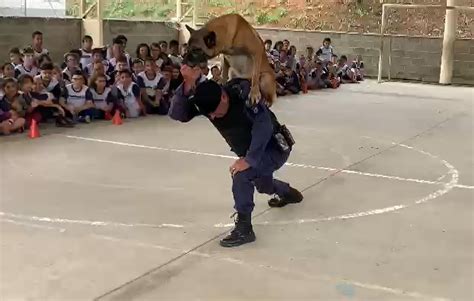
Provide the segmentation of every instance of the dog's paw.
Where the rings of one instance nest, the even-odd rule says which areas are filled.
[[[259,89],[260,88],[252,88],[250,92],[250,101],[252,105],[254,105],[260,102],[262,95],[261,97],[261,93]]]

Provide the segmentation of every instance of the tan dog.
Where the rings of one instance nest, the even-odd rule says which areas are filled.
[[[222,66],[222,72],[223,80],[228,81],[230,72],[231,77],[245,78],[251,80],[252,84],[250,94],[250,99],[254,104],[260,101],[262,95],[265,102],[271,107],[276,98],[276,87],[275,74],[268,61],[263,42],[256,30],[241,16],[237,14],[227,14],[211,20],[198,30],[185,26],[191,34],[188,44],[189,50],[198,49],[202,50],[210,59],[224,53],[224,60]]]

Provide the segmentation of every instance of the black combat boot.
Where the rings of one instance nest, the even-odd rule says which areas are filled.
[[[301,202],[303,200],[303,196],[301,192],[300,192],[294,188],[290,187],[290,189],[288,193],[287,193],[282,197],[276,196],[268,201],[268,205],[271,207],[283,207],[287,205],[288,204]]]
[[[256,237],[252,227],[251,220],[251,214],[233,213],[238,215],[235,220],[235,227],[228,236],[227,236],[220,241],[220,245],[223,247],[234,247],[238,246],[255,241]]]

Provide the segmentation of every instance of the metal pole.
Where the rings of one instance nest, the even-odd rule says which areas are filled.
[[[390,36],[389,41],[388,62],[388,81],[391,81],[391,77],[392,61],[392,44],[393,38],[394,37]]]
[[[384,3],[382,6],[382,19],[381,30],[380,41],[379,56],[378,75],[378,83],[382,83],[382,70],[383,61],[384,41],[384,35],[386,24],[386,15],[385,17],[386,11],[386,7]]]
[[[182,1],[180,0],[176,0],[176,18],[179,20],[181,20],[182,14]]]
[[[192,27],[194,28],[196,27],[197,19],[197,0],[193,0],[193,10],[192,23]]]
[[[98,40],[98,45],[105,45],[104,42],[104,35],[103,31],[104,23],[103,25],[104,6],[104,0],[97,0],[97,17],[99,29],[98,32],[99,42]]]
[[[440,75],[439,84],[451,84],[452,80],[453,73],[454,53],[454,45],[456,38],[456,34],[457,20],[458,14],[456,9],[449,7],[457,5],[455,0],[447,0],[446,16],[445,23],[442,54],[441,61]]]

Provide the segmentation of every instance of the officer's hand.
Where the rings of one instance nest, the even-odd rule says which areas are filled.
[[[229,170],[232,176],[233,176],[239,172],[246,170],[251,166],[246,162],[244,158],[239,158],[241,159],[237,159],[230,167]]]

